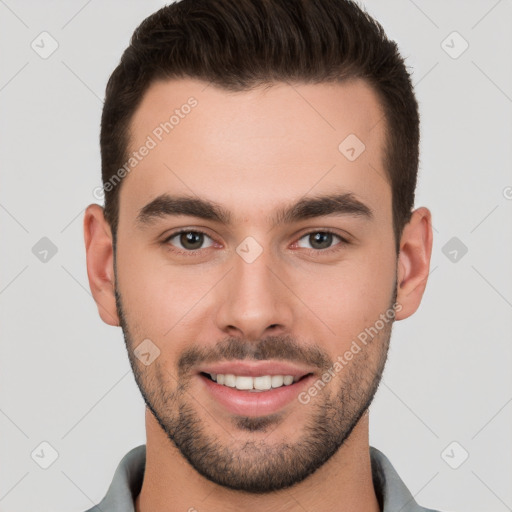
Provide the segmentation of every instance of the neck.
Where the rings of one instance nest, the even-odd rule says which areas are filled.
[[[373,485],[369,449],[368,426],[368,413],[365,413],[343,445],[322,467],[301,482],[289,488],[264,495],[257,495],[228,489],[211,482],[198,473],[182,456],[180,452],[168,438],[156,421],[150,411],[146,408],[146,464],[143,485],[140,493],[135,502],[135,512],[167,512],[172,511],[207,512],[252,512],[256,510],[260,512],[302,512],[306,510],[322,510],[326,512],[380,512]]]

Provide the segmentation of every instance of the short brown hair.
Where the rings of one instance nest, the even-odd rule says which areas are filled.
[[[381,25],[352,0],[183,0],[162,8],[144,20],[135,31],[127,48],[108,82],[102,116],[100,141],[102,162],[102,177],[105,193],[105,216],[113,232],[114,244],[118,225],[120,184],[108,190],[104,187],[127,160],[131,119],[149,86],[158,79],[175,78],[197,78],[232,91],[244,91],[262,85],[289,81],[304,83],[339,82],[360,77],[372,86],[379,99],[385,115],[386,137],[384,153],[384,167],[391,186],[393,205],[393,225],[397,255],[403,227],[411,219],[419,160],[419,112],[409,74],[395,42],[388,39]]]

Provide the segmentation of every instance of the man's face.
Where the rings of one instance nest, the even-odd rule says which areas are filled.
[[[298,483],[326,462],[340,447],[364,413],[374,395],[385,363],[392,322],[389,315],[396,296],[397,262],[393,236],[391,190],[383,166],[385,120],[374,92],[362,80],[344,84],[282,85],[235,94],[195,80],[157,82],[148,90],[132,121],[131,152],[146,144],[152,147],[121,183],[116,255],[116,288],[117,306],[135,376],[148,407],[169,438],[198,472],[218,484],[253,492],[266,492]],[[197,200],[213,203],[230,217],[213,216],[210,208],[199,209]],[[159,127],[178,109],[179,119],[167,133]],[[293,209],[294,204],[329,196],[331,201]],[[133,351],[143,342],[145,356],[139,359]],[[197,102],[193,108],[182,108],[192,96]],[[275,388],[249,391],[232,386],[243,387]],[[358,157],[361,147],[354,135],[366,146]],[[172,201],[186,197],[197,202]],[[321,378],[330,369],[332,379]],[[281,376],[293,376],[292,385]],[[277,217],[277,212],[288,211],[289,215]],[[352,348],[353,358],[344,356]]]

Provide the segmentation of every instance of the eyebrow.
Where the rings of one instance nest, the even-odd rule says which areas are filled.
[[[298,202],[288,207],[278,209],[268,220],[271,225],[286,224],[317,217],[330,215],[362,217],[367,220],[373,220],[373,213],[372,209],[360,201],[351,193],[344,193],[301,198]],[[136,224],[142,227],[152,223],[157,219],[172,216],[185,215],[218,222],[227,225],[232,225],[233,219],[231,212],[215,202],[197,197],[185,196],[174,196],[167,194],[162,194],[141,208],[136,219]]]

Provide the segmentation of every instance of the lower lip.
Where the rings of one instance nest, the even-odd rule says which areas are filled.
[[[265,391],[253,392],[245,390],[240,390],[219,384],[203,375],[198,375],[206,387],[209,393],[228,411],[233,414],[241,415],[251,417],[255,417],[272,414],[278,412],[284,407],[298,398],[299,394],[310,382],[314,376],[309,375],[294,383]]]

